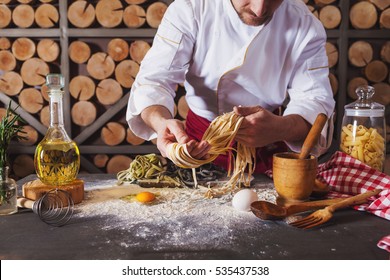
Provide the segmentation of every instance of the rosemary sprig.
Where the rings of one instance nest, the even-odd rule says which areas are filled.
[[[28,138],[22,134],[26,134],[21,124],[24,124],[25,122],[11,107],[11,102],[10,102],[7,109],[6,114],[0,121],[0,169],[4,172],[1,172],[0,177],[1,181],[5,181],[6,177],[5,171],[8,161],[8,148],[12,139],[26,139]],[[3,201],[7,201],[7,193],[4,187],[2,183],[0,186],[0,206]]]

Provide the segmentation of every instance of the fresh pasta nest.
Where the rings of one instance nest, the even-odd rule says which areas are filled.
[[[141,179],[155,179],[158,181],[165,181],[177,186],[180,186],[180,182],[174,178],[172,178],[169,176],[165,175],[165,166],[164,161],[166,160],[155,154],[147,154],[145,155],[137,155],[131,163],[128,169],[120,171],[117,174],[118,184],[121,184],[125,182],[134,183]]]
[[[383,164],[385,156],[385,140],[375,128],[368,128],[362,125],[355,126],[351,124],[342,127],[340,147],[341,150],[346,153],[377,170],[382,171],[383,169]]]
[[[230,190],[232,190],[242,183],[249,187],[251,176],[255,168],[255,149],[247,147],[238,142],[236,150],[232,147],[232,143],[242,122],[245,117],[237,115],[234,112],[226,113],[218,117],[213,121],[211,123],[203,136],[202,140],[208,141],[211,147],[207,159],[197,159],[192,157],[188,151],[185,144],[174,143],[168,147],[167,155],[170,160],[178,166],[182,168],[190,168],[194,169],[200,166],[213,161],[221,154],[229,153],[229,160],[233,157],[233,151],[236,151],[236,154],[233,174],[227,183],[218,189],[213,189],[209,188],[205,196],[211,198],[215,196],[224,194]],[[228,177],[231,172],[231,167],[229,163]],[[246,170],[248,174],[244,174]]]

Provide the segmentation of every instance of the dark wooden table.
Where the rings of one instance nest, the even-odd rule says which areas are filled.
[[[216,240],[209,240],[207,245],[200,243],[189,247],[184,244],[170,247],[167,242],[164,248],[152,246],[167,234],[174,234],[165,232],[164,225],[154,229],[149,235],[140,236],[135,234],[135,228],[129,229],[117,227],[103,229],[102,221],[98,217],[73,219],[70,223],[62,227],[52,227],[42,222],[37,215],[29,211],[21,211],[13,216],[0,216],[0,259],[42,259],[46,260],[79,259],[262,259],[271,260],[294,259],[298,260],[315,259],[345,259],[349,260],[364,259],[389,259],[389,253],[377,247],[377,243],[382,237],[390,234],[390,221],[378,217],[367,213],[349,209],[336,212],[331,222],[318,229],[305,231],[288,226],[284,221],[263,221],[256,218],[252,219],[249,226],[232,228],[227,236],[222,236]],[[87,190],[92,182],[114,179],[114,175],[85,175],[80,177],[85,180]],[[182,223],[182,230],[185,231],[198,226],[188,221]],[[35,179],[30,176],[18,182],[20,189],[23,182]],[[261,176],[255,179],[262,182],[269,182],[268,178]],[[206,234],[213,228],[204,228]]]

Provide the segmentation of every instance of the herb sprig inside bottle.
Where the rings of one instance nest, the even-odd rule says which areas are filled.
[[[12,139],[18,140],[21,139],[28,139],[23,135],[27,133],[23,129],[23,125],[25,122],[15,111],[17,108],[14,110],[11,107],[11,102],[10,102],[7,109],[5,116],[1,118],[0,125],[0,178],[2,182],[6,181],[8,175],[6,171],[8,167],[8,148]],[[9,199],[4,185],[0,183],[0,207],[3,203],[7,203]]]

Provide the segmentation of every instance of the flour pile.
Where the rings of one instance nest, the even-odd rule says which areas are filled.
[[[133,184],[115,186],[116,180],[101,182],[101,185],[95,183],[92,187],[86,188],[86,198],[84,202],[76,206],[75,219],[98,219],[101,230],[121,232],[121,247],[139,247],[143,249],[158,250],[173,249],[190,250],[194,248],[198,249],[216,249],[224,247],[228,244],[233,244],[238,235],[253,230],[253,224],[266,228],[268,227],[267,223],[263,223],[250,212],[240,212],[232,207],[231,202],[233,194],[229,194],[219,198],[209,199],[204,198],[204,192],[195,189],[183,188],[151,188],[145,189]],[[277,195],[271,183],[253,186],[260,200],[275,201]],[[134,198],[137,193],[147,190],[157,195],[157,199],[150,204],[144,204],[137,202]],[[108,238],[107,243],[116,241]]]

